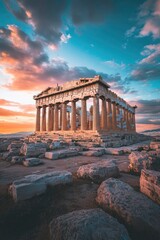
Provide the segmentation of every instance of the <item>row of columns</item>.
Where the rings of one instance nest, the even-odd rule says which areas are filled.
[[[105,130],[114,130],[112,131],[120,130],[135,131],[135,114],[130,112],[126,109],[122,108],[114,102],[112,102],[108,99],[107,101],[105,98],[102,99],[101,116],[100,118],[99,105],[99,97],[96,95],[93,99],[93,117],[92,130],[95,131],[102,129]],[[59,129],[59,113],[58,115],[59,104],[55,104],[53,105],[49,105],[48,114],[48,131],[58,131]],[[36,124],[36,131],[46,131],[46,105],[42,106],[42,128],[41,129],[40,118],[40,109],[41,107],[37,107]],[[86,130],[88,129],[87,122],[87,104],[86,102],[87,98],[85,98],[81,100],[81,130]],[[61,118],[61,130],[63,131],[67,130],[67,103],[65,102],[61,104],[62,113]],[[75,100],[71,102],[71,130],[74,131],[76,130],[76,102]],[[120,117],[120,112],[122,113],[123,111],[123,115],[121,121],[116,119],[119,115]],[[118,127],[118,121],[120,125]]]

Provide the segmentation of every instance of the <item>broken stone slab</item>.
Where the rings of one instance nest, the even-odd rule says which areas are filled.
[[[38,143],[24,143],[21,148],[20,151],[21,154],[27,157],[38,157],[40,155],[45,153],[47,148],[47,144],[46,143],[42,143],[36,142]]]
[[[13,149],[21,148],[23,144],[23,142],[18,141],[14,141],[12,142],[11,142],[7,149],[9,151]]]
[[[111,212],[123,221],[131,230],[137,234],[140,234],[141,239],[153,239],[155,240],[160,239],[160,226],[159,222],[160,218],[160,206],[159,206],[143,194],[135,191],[132,187],[125,183],[117,179],[110,178],[103,182],[98,189],[97,196],[96,200],[102,208],[106,210]]]
[[[93,151],[88,151],[80,152],[80,155],[85,156],[91,157],[94,156],[98,157],[103,155],[104,153],[102,151],[98,151],[94,150],[96,151],[91,150]]]
[[[54,186],[63,184],[67,184],[72,182],[72,175],[70,172],[66,171],[55,171],[53,172],[46,173],[44,174],[34,174],[26,176],[23,178],[19,180],[14,181],[10,187],[9,186],[9,191],[13,198],[16,202],[23,200],[29,199],[35,196],[37,196],[45,192],[47,188],[47,186]]]
[[[106,148],[105,151],[106,154],[115,155],[120,155],[124,154],[124,151],[120,148]]]
[[[37,158],[27,158],[23,161],[23,165],[27,167],[30,167],[40,165],[44,163],[41,159]]]
[[[160,172],[151,170],[143,170],[141,171],[140,184],[140,188],[141,192],[148,196],[150,198],[157,203],[160,204]]]
[[[79,155],[78,149],[74,149],[74,148],[72,149],[66,149],[50,152],[46,152],[45,154],[45,158],[53,160],[61,159],[62,158],[75,156]]]
[[[152,151],[148,152],[144,151],[138,152],[139,151],[135,151],[131,153],[128,158],[129,158],[130,162],[129,166],[129,170],[138,173],[140,173],[142,169],[154,169],[158,168],[160,164],[160,160],[158,156],[156,151]]]
[[[160,142],[151,142],[150,144],[150,148],[153,149],[160,149]]]
[[[103,161],[99,161],[98,163],[94,163],[80,166],[78,170],[77,171],[77,176],[80,178],[85,178],[90,179],[97,183],[101,182],[106,179],[112,177],[118,177],[119,175],[119,170],[117,166],[115,165],[114,160],[113,160],[109,162],[105,160]]]
[[[11,162],[13,164],[22,164],[25,159],[25,156],[13,156]]]
[[[97,209],[78,210],[58,217],[52,220],[50,224],[50,236],[51,240],[59,239],[68,240],[74,239],[79,240],[99,240],[97,239],[104,240],[120,240],[124,239],[126,240],[130,240],[130,238],[127,231],[125,227],[121,224],[114,218],[102,210],[97,208]]]

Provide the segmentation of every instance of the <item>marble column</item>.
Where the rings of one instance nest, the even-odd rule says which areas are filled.
[[[58,118],[59,120],[58,113],[58,106],[56,103],[54,106],[54,131],[58,131]]]
[[[129,112],[130,111],[126,110],[126,127],[128,132],[130,128],[129,127]]]
[[[111,101],[109,100],[107,101],[108,105],[108,109],[107,122],[107,129],[110,130],[112,129],[112,114]]]
[[[77,102],[73,101],[71,103],[71,130],[74,131],[76,130],[76,103]]]
[[[120,110],[119,105],[116,105],[116,129],[119,130],[121,129],[121,125],[120,114]]]
[[[40,107],[37,107],[36,112],[36,131],[40,131]]]
[[[67,130],[67,104],[66,103],[62,103],[62,129],[60,130],[64,131]]]
[[[82,99],[81,102],[81,130],[87,130],[87,110],[86,103],[86,99]]]
[[[93,99],[93,131],[98,131],[100,128],[100,122],[99,107],[99,98],[96,94]]]
[[[136,133],[136,126],[135,113],[133,113],[133,123],[134,127],[133,125],[133,129]]]
[[[115,130],[117,129],[117,125],[116,116],[116,104],[114,101],[112,104],[113,109],[112,114],[112,129]]]
[[[101,128],[104,130],[108,129],[107,128],[107,112],[106,99],[102,99],[102,103],[101,118]]]
[[[53,130],[52,127],[53,126],[52,121],[52,105],[49,105],[48,110],[48,131],[52,131]]]
[[[52,105],[52,132],[54,129],[54,105]]]
[[[46,107],[45,104],[42,108],[42,131],[46,131]]]

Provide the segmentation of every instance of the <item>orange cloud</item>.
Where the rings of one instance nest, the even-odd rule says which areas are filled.
[[[32,117],[36,116],[32,113],[21,112],[9,110],[4,108],[0,108],[0,116],[4,116],[2,117],[6,116],[4,117],[15,116],[21,116]]]

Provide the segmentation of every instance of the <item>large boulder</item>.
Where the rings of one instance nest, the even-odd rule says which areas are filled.
[[[45,153],[47,148],[47,144],[46,143],[42,143],[36,142],[38,143],[24,143],[21,148],[20,151],[21,154],[27,157],[38,157],[40,155]]]
[[[43,164],[43,161],[41,159],[37,158],[27,158],[23,161],[23,165],[27,167],[30,167],[39,165]]]
[[[129,160],[130,162],[129,166],[129,170],[138,173],[140,173],[142,169],[151,169],[158,168],[160,164],[160,158],[158,156],[158,152],[154,151],[147,152],[145,151],[140,151],[142,152],[137,151],[133,151],[129,156]]]
[[[106,240],[129,240],[130,238],[127,231],[125,227],[121,224],[114,218],[100,209],[90,209],[88,210],[82,210],[74,211],[70,213],[60,216],[52,220],[50,224],[50,234],[51,240]]]
[[[110,211],[115,215],[119,217],[130,229],[141,236],[141,239],[152,239],[156,240],[160,239],[160,207],[151,200],[141,193],[135,191],[132,187],[125,183],[117,179],[110,178],[102,183],[98,189],[96,201],[98,202],[101,207],[108,211]]]
[[[33,197],[41,194],[45,192],[47,188],[47,186],[55,186],[57,185],[71,183],[72,181],[72,175],[70,172],[66,171],[53,171],[55,172],[51,172],[43,174],[34,174],[26,176],[23,178],[19,180],[13,182],[11,186],[10,184],[9,190],[15,202],[19,201],[29,199]]]
[[[46,152],[45,154],[45,158],[53,160],[60,159],[62,158],[75,156],[79,155],[79,153],[78,149],[74,148],[69,148],[67,149],[57,150],[50,152]]]
[[[94,163],[80,166],[78,170],[77,171],[77,176],[80,178],[85,178],[93,180],[93,181],[98,183],[101,182],[106,179],[112,177],[118,177],[119,175],[119,170],[117,166],[115,165],[114,160],[113,160],[109,162],[105,160],[103,161],[99,161],[98,163]]]
[[[13,156],[11,162],[13,164],[22,164],[25,159],[25,156]]]
[[[143,170],[141,171],[140,184],[140,190],[150,198],[154,201],[160,204],[160,172],[151,170]]]

